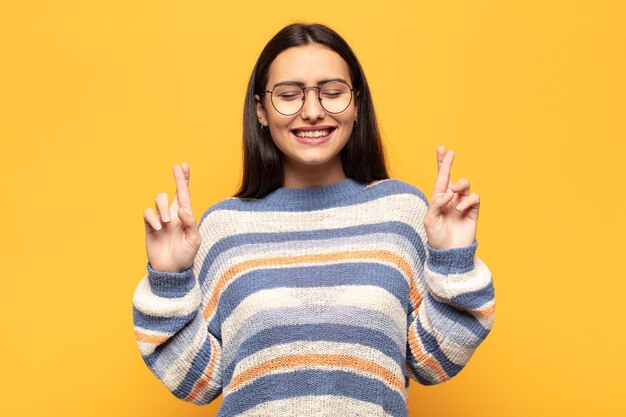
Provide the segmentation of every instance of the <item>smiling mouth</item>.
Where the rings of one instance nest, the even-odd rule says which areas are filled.
[[[328,127],[330,128],[310,130],[294,129],[290,131],[295,135],[300,138],[317,138],[329,136],[337,127]]]

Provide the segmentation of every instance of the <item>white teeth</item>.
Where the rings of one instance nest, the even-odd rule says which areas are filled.
[[[330,134],[330,129],[326,129],[328,130],[305,131],[298,131],[294,134],[299,137],[308,137],[313,138],[327,136]]]

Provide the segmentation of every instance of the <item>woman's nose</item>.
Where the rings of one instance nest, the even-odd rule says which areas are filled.
[[[300,113],[303,119],[316,120],[324,117],[325,112],[320,103],[318,96],[318,91],[314,89],[307,89],[305,93],[304,99],[304,103]]]

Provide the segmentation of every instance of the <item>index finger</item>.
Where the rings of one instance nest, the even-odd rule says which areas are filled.
[[[187,186],[188,187],[189,187],[189,183],[190,171],[189,165],[185,162],[182,162],[180,165],[182,169],[186,180]]]
[[[446,153],[446,151],[445,146],[441,145],[437,147],[437,154],[438,172],[440,168],[442,161]]]
[[[173,170],[174,175],[176,184],[176,199],[178,203],[179,207],[182,207],[191,209],[191,202],[189,190],[188,185],[189,176],[190,176],[189,168],[187,165],[186,173],[180,165],[174,165]]]
[[[451,167],[454,157],[454,151],[449,150],[445,155],[440,165],[436,181],[435,186],[434,192],[439,193],[445,193],[447,190],[450,183],[450,175]]]

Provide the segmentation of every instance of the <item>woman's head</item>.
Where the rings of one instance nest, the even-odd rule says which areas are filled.
[[[244,164],[243,183],[235,196],[245,198],[260,198],[283,185],[283,164],[327,167],[341,165],[346,176],[365,183],[388,177],[382,146],[370,93],[362,68],[348,44],[335,32],[327,27],[317,24],[292,24],[282,29],[270,40],[261,53],[249,81],[244,109],[243,137],[244,141]],[[300,143],[293,131],[304,127],[328,127],[331,131],[329,141],[313,145]],[[284,87],[286,82],[295,82],[304,87],[313,86],[322,88],[322,104],[318,99],[318,88],[307,88],[303,103],[295,94],[303,90],[295,84],[286,84],[289,88],[285,95]],[[344,83],[322,83],[329,79],[337,79]]]

